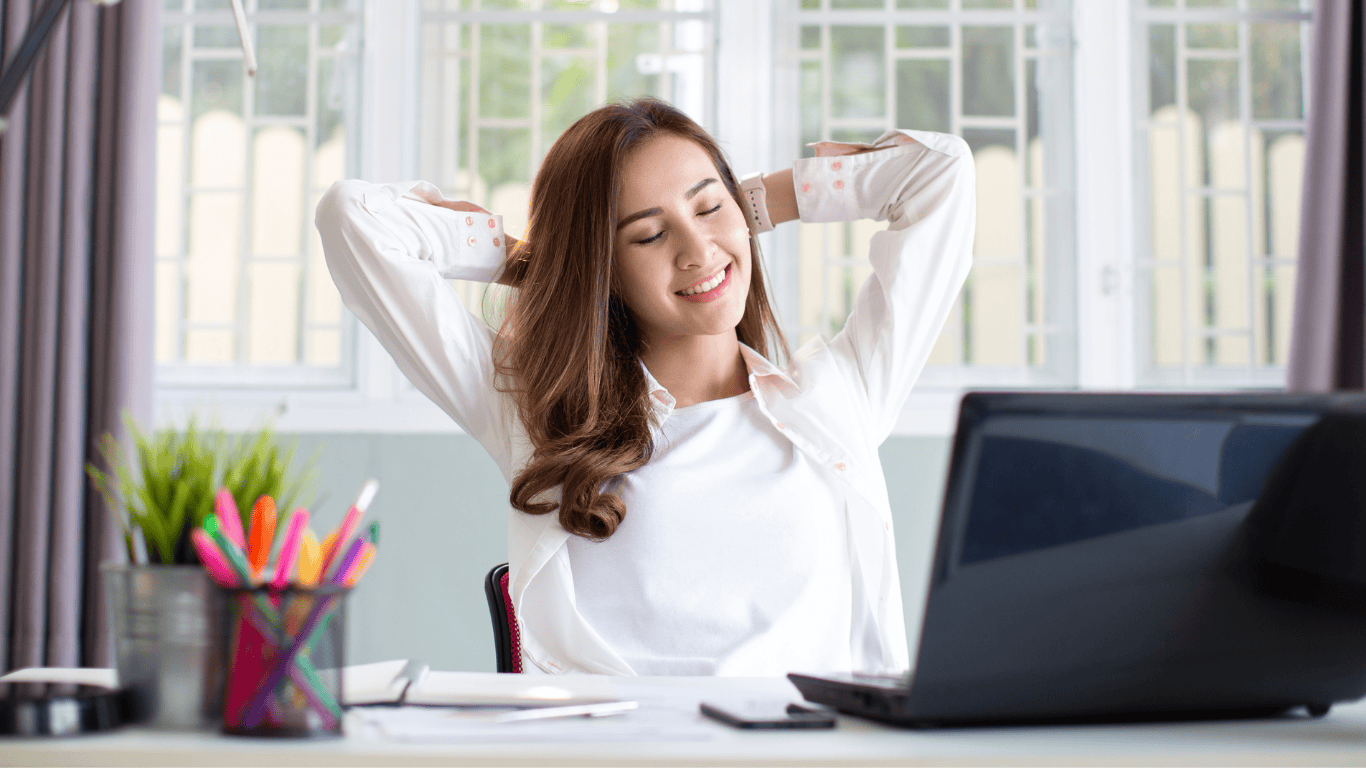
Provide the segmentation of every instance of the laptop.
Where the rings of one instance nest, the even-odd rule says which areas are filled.
[[[1036,722],[1125,721],[1271,715],[1303,706],[1320,716],[1334,703],[1366,695],[1366,395],[1220,394],[970,393],[963,399],[953,447],[915,668],[907,675],[788,676],[807,699],[855,715],[912,726]]]

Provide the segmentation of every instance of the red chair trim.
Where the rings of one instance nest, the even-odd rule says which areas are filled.
[[[520,631],[509,589],[509,575],[505,573],[501,576],[500,584],[505,606],[508,623],[511,651],[512,673],[519,673],[523,672],[520,644]]]

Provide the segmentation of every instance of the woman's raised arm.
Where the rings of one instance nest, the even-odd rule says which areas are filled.
[[[382,185],[347,179],[336,183],[320,199],[315,218],[329,270],[346,306],[371,330],[411,382],[484,446],[507,473],[509,453],[501,409],[493,406],[499,398],[492,359],[493,330],[466,309],[445,280],[456,279],[490,282],[503,270],[505,247],[501,218],[466,203],[464,210],[436,204],[444,200],[436,188],[423,182]]]

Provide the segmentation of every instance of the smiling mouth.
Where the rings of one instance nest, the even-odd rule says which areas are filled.
[[[696,283],[688,288],[676,292],[677,295],[688,297],[707,293],[724,283],[729,274],[730,267],[728,264],[725,268],[709,278],[700,282]]]

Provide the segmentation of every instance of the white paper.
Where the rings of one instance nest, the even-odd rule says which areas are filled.
[[[379,740],[416,743],[518,743],[541,742],[578,743],[625,741],[697,741],[715,738],[720,732],[694,712],[680,718],[675,712],[643,708],[608,717],[571,717],[499,723],[496,718],[510,710],[506,708],[443,708],[406,706],[395,708],[355,708],[350,711],[346,725],[347,733]]]
[[[397,703],[408,685],[408,679],[404,673],[408,665],[407,660],[393,660],[382,662],[347,666],[342,669],[342,687],[345,705],[352,705],[386,703]]]
[[[0,677],[0,682],[25,682],[81,684],[112,689],[118,688],[117,671],[111,668],[71,668],[34,667],[15,670]]]

